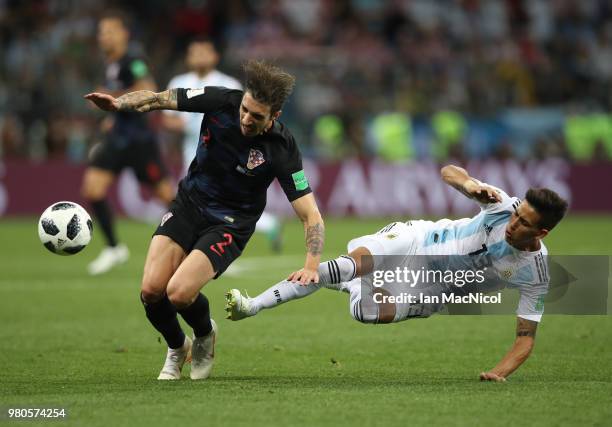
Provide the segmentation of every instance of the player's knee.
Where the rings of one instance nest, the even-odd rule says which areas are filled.
[[[93,200],[94,198],[95,193],[93,189],[91,184],[87,181],[89,180],[84,180],[81,187],[81,196],[85,199],[89,201]]]
[[[162,299],[164,294],[164,291],[157,288],[152,287],[143,285],[141,288],[141,297],[142,301],[148,304],[154,303]]]
[[[141,293],[143,301],[147,303],[153,303],[159,301],[163,296],[166,291],[166,284],[161,282],[157,280],[151,275],[145,274],[141,286]]]
[[[164,292],[160,293],[154,291],[146,290],[141,289],[140,296],[142,302],[148,304],[153,304],[159,301],[163,298],[163,293]]]
[[[97,201],[105,198],[109,187],[112,183],[115,177],[109,172],[104,172],[96,170],[88,169],[85,173],[82,184],[81,190],[81,194],[87,201]]]
[[[105,191],[101,186],[97,186],[94,182],[86,179],[83,183],[81,190],[81,194],[83,198],[89,201],[97,201],[103,199],[105,196]]]
[[[168,286],[167,290],[168,298],[173,305],[178,309],[182,309],[187,307],[192,304],[197,296],[197,292],[195,295],[191,292],[186,289],[186,286],[182,286],[176,280],[171,282]]]
[[[361,304],[361,300],[355,300],[351,302],[350,309],[350,313],[354,320],[363,323],[371,324],[378,323],[378,313],[375,313],[368,310]]]

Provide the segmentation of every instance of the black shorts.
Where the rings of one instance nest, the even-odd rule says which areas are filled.
[[[134,129],[121,131],[113,130],[106,136],[105,141],[94,148],[91,155],[90,166],[110,171],[118,175],[126,167],[131,168],[140,182],[153,186],[169,175],[162,161],[159,146],[154,134],[149,129]]]
[[[218,278],[229,266],[236,259],[240,256],[255,229],[253,225],[241,227],[238,223],[230,224],[207,220],[199,213],[198,209],[180,189],[178,194],[171,204],[168,212],[163,216],[160,224],[153,235],[160,235],[167,236],[182,247],[188,255],[192,250],[197,249],[204,253],[209,258],[216,273],[214,279]]]

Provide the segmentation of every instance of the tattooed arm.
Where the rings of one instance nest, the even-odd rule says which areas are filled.
[[[516,339],[513,346],[499,363],[490,372],[482,372],[479,379],[483,380],[503,382],[505,378],[517,369],[529,356],[534,346],[535,337],[538,324],[537,322],[517,317]]]
[[[303,223],[305,231],[305,237],[307,253],[304,268],[291,274],[287,279],[293,281],[298,281],[302,284],[307,284],[313,282],[318,284],[319,278],[317,272],[324,244],[324,223],[319,211],[313,194],[311,193],[292,201],[292,205],[296,213]]]
[[[109,88],[103,86],[99,86],[95,91],[96,92],[104,93],[112,96],[117,98],[126,93],[139,91],[143,90],[157,92],[157,86],[154,80],[149,76],[142,78],[138,79],[129,87],[122,89],[112,90]]]
[[[137,112],[146,112],[159,109],[174,110],[178,109],[177,102],[177,89],[172,89],[157,93],[147,90],[143,90],[127,93],[116,98],[110,95],[96,92],[85,95],[84,98],[90,100],[101,109],[106,111]]]

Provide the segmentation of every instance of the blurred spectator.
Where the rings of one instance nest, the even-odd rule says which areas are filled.
[[[378,132],[376,118],[383,110],[427,119],[433,129],[429,153],[439,158],[449,155],[449,149],[458,151],[435,123],[438,112],[453,111],[465,122],[462,147],[474,146],[468,127],[471,119],[487,120],[507,109],[552,107],[569,112],[569,123],[573,114],[608,113],[612,108],[612,8],[608,1],[490,0],[453,1],[435,0],[184,0],[169,2],[158,0],[123,2],[116,0],[38,0],[25,2],[0,0],[0,102],[3,156],[49,156],[82,159],[73,133],[62,128],[78,125],[78,134],[90,139],[94,112],[85,110],[81,95],[92,90],[104,70],[95,51],[95,23],[105,9],[120,6],[135,18],[133,32],[147,52],[158,82],[165,84],[181,67],[181,54],[188,39],[199,36],[211,37],[227,59],[222,67],[235,75],[242,61],[253,56],[275,60],[298,76],[299,88],[283,115],[307,147],[305,152],[324,157],[365,154],[365,135]],[[343,127],[340,146],[330,150],[329,139],[322,145],[321,123],[329,134],[328,115],[340,117]],[[497,148],[502,140],[490,136],[480,153],[526,156],[525,150],[509,139],[507,148]],[[591,138],[582,148],[571,135],[566,142],[573,159],[592,159],[596,147]],[[395,147],[410,158],[410,139]],[[530,142],[533,154],[548,151]],[[606,136],[598,153],[609,152]]]
[[[27,147],[25,141],[24,130],[21,122],[17,116],[11,113],[10,115],[0,116],[0,152],[2,156],[8,158],[25,157],[27,154]]]
[[[59,115],[55,115],[50,118],[48,127],[46,133],[45,142],[47,158],[51,159],[62,158],[65,156],[68,146],[69,131],[68,122],[65,116]]]

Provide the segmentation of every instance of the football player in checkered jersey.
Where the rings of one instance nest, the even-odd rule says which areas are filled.
[[[219,55],[211,39],[197,38],[190,42],[187,49],[186,62],[189,71],[174,77],[170,80],[167,89],[182,88],[203,88],[209,86],[216,86],[242,90],[242,85],[238,80],[216,69],[219,59]],[[165,110],[163,116],[163,124],[168,131],[176,132],[183,135],[182,146],[183,150],[184,174],[188,173],[189,167],[198,147],[203,114],[199,114],[174,110]],[[280,220],[272,213],[264,211],[257,222],[255,231],[265,234],[273,251],[280,252],[282,248],[282,226]]]
[[[197,149],[186,176],[180,183],[177,195],[153,236],[146,259],[141,289],[141,297],[147,317],[155,328],[163,335],[168,345],[167,357],[158,379],[167,380],[180,379],[183,363],[192,354],[191,379],[203,379],[209,376],[214,361],[214,345],[217,334],[216,324],[211,320],[208,301],[200,291],[205,284],[221,275],[234,260],[239,257],[255,229],[255,225],[265,207],[267,189],[273,180],[277,179],[305,228],[306,254],[304,266],[289,278],[303,284],[318,282],[318,268],[324,240],[324,224],[303,169],[301,155],[291,132],[279,119],[282,106],[293,89],[295,77],[266,62],[249,61],[245,65],[245,91],[216,87],[170,89],[160,93],[145,91],[131,92],[117,98],[104,93],[92,93],[85,96],[103,110],[125,112],[144,112],[161,109],[205,113],[199,129]],[[177,313],[193,328],[193,341],[184,334],[178,322]]]

